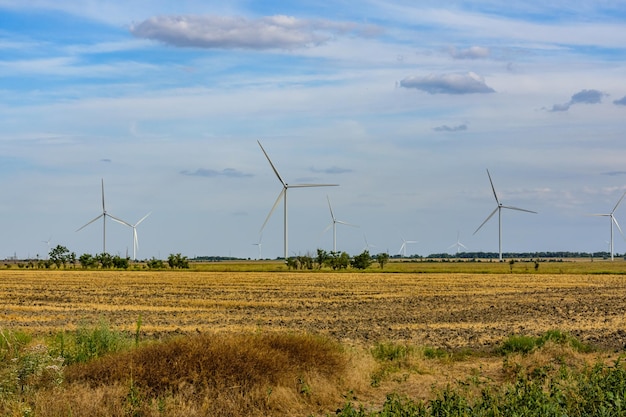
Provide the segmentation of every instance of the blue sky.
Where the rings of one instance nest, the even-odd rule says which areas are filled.
[[[104,180],[106,210],[132,225],[149,212],[153,213],[138,226],[138,258],[163,257],[179,252],[187,256],[216,255],[256,258],[260,238],[263,258],[283,255],[282,206],[278,206],[260,236],[259,232],[282,187],[258,145],[258,139],[287,183],[339,183],[339,187],[289,189],[289,254],[314,253],[317,248],[332,249],[332,232],[322,233],[331,221],[327,197],[338,219],[361,227],[337,227],[337,248],[353,254],[362,252],[366,238],[373,252],[398,253],[403,239],[418,241],[407,248],[409,254],[452,252],[457,238],[471,251],[498,251],[498,225],[495,217],[473,234],[496,206],[487,174],[488,168],[501,203],[538,212],[503,211],[503,251],[607,251],[610,219],[585,215],[610,212],[626,190],[626,4],[620,1],[460,2],[366,0],[361,2],[273,1],[134,1],[0,0],[0,228],[0,258],[45,256],[49,245],[63,244],[78,254],[102,251],[102,221],[75,231],[102,212],[100,181]],[[132,254],[132,228],[107,221],[107,253]],[[626,252],[626,243],[616,230],[615,251]],[[626,225],[626,207],[619,206],[614,215]]]

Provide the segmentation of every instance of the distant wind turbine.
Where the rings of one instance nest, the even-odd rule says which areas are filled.
[[[341,224],[354,227],[359,227],[356,225],[352,224],[339,220],[336,219],[333,212],[329,197],[327,196],[328,203],[331,217],[332,221],[326,228],[323,233],[324,233],[329,229],[332,227],[333,231],[333,252],[336,252],[336,226],[337,224]]]
[[[260,240],[256,243],[251,244],[254,245],[258,247],[258,260],[261,260],[262,258],[262,234],[260,234],[259,239]]]
[[[502,261],[502,238],[501,215],[501,211],[503,208],[508,209],[526,212],[537,214],[537,212],[525,209],[515,207],[511,206],[506,206],[501,203],[498,198],[488,169],[487,168],[487,172],[491,186],[497,205],[497,206],[494,210],[476,230],[473,234],[475,235],[490,218],[498,211],[498,217],[499,225],[498,223],[499,237],[499,260]]]
[[[123,222],[123,223],[132,228],[133,236],[133,260],[135,261],[137,260],[136,256],[138,247],[138,237],[136,227],[141,223],[149,216],[150,216],[151,212],[147,214],[138,221],[133,225]]]
[[[48,240],[41,241],[47,245],[48,250],[46,259],[50,258],[49,257],[50,249],[51,240],[51,238],[50,236]]]
[[[398,253],[403,255],[402,256],[405,258],[406,258],[406,251],[408,244],[418,243],[414,240],[407,240],[403,238],[405,237],[401,237],[403,243],[402,244]]]
[[[616,210],[626,195],[625,191],[611,212],[606,214],[590,214],[593,216],[609,217],[610,221],[610,236],[609,249],[612,262],[614,259],[614,251],[613,228],[614,223],[624,238],[624,235],[614,215]]]
[[[466,249],[468,248],[460,242],[460,234],[461,233],[457,232],[457,240],[455,244],[449,246],[447,249],[456,248],[456,251],[457,257],[459,253],[461,248]]]
[[[338,184],[294,184],[290,185],[285,182],[280,175],[266,152],[259,141],[257,141],[275,174],[283,187],[276,200],[273,206],[265,220],[261,228],[261,232],[262,232],[269,219],[278,205],[280,200],[283,199],[284,207],[284,261],[288,259],[288,213],[287,198],[287,189],[292,188],[319,187],[334,186],[338,186]]]
[[[369,243],[365,234],[365,232],[363,235],[365,244],[365,248],[364,246],[363,251],[368,250],[366,251],[370,251],[370,248],[375,248],[376,246]]]
[[[81,230],[92,223],[101,218],[103,219],[103,253],[106,253],[106,217],[110,217],[113,220],[119,223],[132,227],[130,224],[118,218],[113,216],[107,212],[105,207],[104,188],[103,178],[101,181],[102,197],[102,213],[95,218],[84,225],[75,231],[77,232]]]

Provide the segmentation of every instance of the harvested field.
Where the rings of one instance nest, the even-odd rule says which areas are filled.
[[[626,277],[619,275],[543,274],[404,273],[258,272],[149,271],[16,270],[0,270],[0,328],[22,329],[32,333],[48,333],[106,320],[112,327],[133,332],[140,316],[145,337],[158,337],[165,334],[202,332],[301,331],[326,335],[343,342],[367,345],[381,341],[405,341],[415,345],[451,348],[483,348],[492,346],[512,334],[538,335],[553,328],[569,332],[581,341],[608,348],[623,348],[626,344]]]

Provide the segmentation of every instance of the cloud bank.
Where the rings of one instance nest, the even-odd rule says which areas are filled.
[[[614,100],[613,103],[616,105],[621,105],[626,106],[626,96],[624,96],[624,97],[618,100]]]
[[[567,111],[572,105],[579,104],[596,104],[601,103],[602,97],[608,95],[598,90],[588,90],[584,89],[577,93],[572,96],[569,102],[561,104],[554,104],[550,112],[556,112]]]
[[[246,173],[242,172],[232,168],[226,168],[221,171],[218,171],[211,169],[200,168],[195,171],[190,171],[184,170],[180,172],[182,175],[189,176],[196,176],[213,178],[216,177],[226,177],[237,178],[252,177],[254,174]]]
[[[434,131],[439,132],[453,132],[464,131],[468,129],[468,126],[465,124],[460,124],[462,125],[452,126],[444,125],[433,128]]]
[[[449,48],[448,52],[452,58],[457,59],[481,59],[488,58],[490,54],[490,50],[488,48],[477,46],[473,46],[466,49],[457,49],[454,47]]]
[[[412,88],[424,91],[430,94],[463,94],[486,93],[492,93],[496,91],[487,85],[483,78],[474,72],[462,73],[433,74],[426,76],[414,76],[408,77],[400,81],[400,86],[406,88]]]
[[[189,16],[161,16],[153,17],[131,27],[130,32],[137,37],[154,40],[178,47],[187,47],[233,49],[294,49],[318,45],[329,41],[338,34],[347,33],[354,33],[367,36],[377,33],[378,29],[371,25],[360,25],[348,22],[338,22],[320,19],[316,20],[299,19],[291,16],[279,15],[265,17],[257,19],[250,19],[242,17],[204,16],[187,15]]]

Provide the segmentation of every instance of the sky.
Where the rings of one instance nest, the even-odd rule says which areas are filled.
[[[425,1],[393,0],[333,1],[91,0],[0,0],[0,258],[45,258],[50,248],[61,244],[77,254],[103,252],[102,218],[76,231],[102,213],[102,183],[107,213],[132,225],[150,213],[137,227],[137,258],[166,258],[170,254],[274,258],[283,255],[283,208],[281,203],[263,225],[283,187],[260,145],[286,184],[339,184],[332,187],[289,188],[288,193],[289,256],[333,249],[330,204],[336,219],[356,226],[337,224],[336,249],[355,255],[364,250],[397,254],[406,239],[406,255],[454,252],[457,239],[470,251],[498,252],[498,215],[476,230],[497,206],[487,170],[500,203],[537,212],[502,210],[502,247],[504,252],[572,251],[608,251],[611,219],[588,214],[609,214],[626,191],[626,7],[625,1]],[[106,220],[106,252],[133,256],[133,227]],[[626,241],[615,227],[615,252],[626,253]],[[626,226],[626,202],[615,210],[615,219]]]

